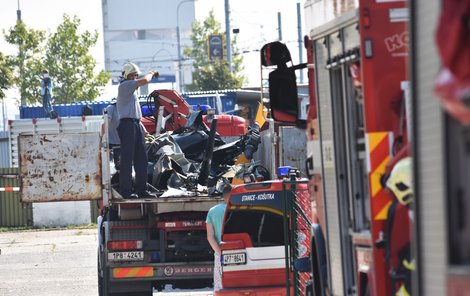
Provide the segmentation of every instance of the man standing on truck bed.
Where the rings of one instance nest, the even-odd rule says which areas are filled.
[[[147,132],[141,121],[142,114],[140,105],[137,94],[137,88],[149,83],[153,77],[158,76],[158,72],[151,71],[139,79],[137,79],[140,73],[138,66],[133,63],[128,63],[124,65],[122,72],[123,79],[118,87],[117,106],[117,110],[120,121],[117,129],[121,144],[121,152],[119,182],[120,194],[125,198],[145,198],[156,197],[155,195],[147,191],[147,168],[148,162],[144,136]],[[135,175],[135,193],[132,192],[132,166],[134,167]]]
[[[219,291],[222,287],[222,278],[221,256],[220,258],[221,252],[220,245],[222,233],[222,227],[226,206],[228,202],[232,188],[231,184],[227,184],[224,188],[222,195],[224,202],[212,207],[208,212],[206,220],[206,225],[207,239],[212,248],[214,252],[214,267],[213,271],[214,277],[214,291]]]

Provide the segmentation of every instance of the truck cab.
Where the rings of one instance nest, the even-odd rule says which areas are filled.
[[[216,291],[214,295],[280,295],[293,295],[295,290],[302,291],[309,278],[308,272],[293,271],[294,262],[300,258],[308,257],[310,252],[309,229],[311,222],[311,207],[306,182],[293,178],[254,183],[250,183],[237,186],[233,189],[226,208],[222,234],[222,290]]]

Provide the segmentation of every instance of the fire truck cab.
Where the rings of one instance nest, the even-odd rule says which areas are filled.
[[[309,257],[310,248],[309,229],[311,222],[311,209],[306,180],[299,182],[294,178],[293,182],[286,179],[239,185],[233,189],[226,208],[222,236],[222,290],[216,291],[214,295],[255,295],[259,296],[278,295],[294,295],[294,291],[298,291],[297,295],[302,295],[309,278],[308,272],[294,272],[293,265]]]

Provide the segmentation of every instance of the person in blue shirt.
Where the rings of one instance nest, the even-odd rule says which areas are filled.
[[[226,206],[228,202],[232,188],[231,184],[227,184],[224,188],[222,195],[224,202],[212,207],[208,212],[206,220],[206,225],[207,239],[212,248],[214,252],[214,267],[213,271],[214,277],[214,291],[219,291],[222,287],[222,280],[221,253],[220,245],[222,233],[222,229]]]
[[[50,117],[53,110],[51,101],[52,99],[52,89],[53,87],[51,78],[47,70],[42,70],[41,75],[41,90],[42,102],[46,117]]]

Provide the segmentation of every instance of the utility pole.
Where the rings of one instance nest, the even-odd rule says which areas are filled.
[[[20,5],[20,1],[18,0],[17,3],[18,3],[17,16],[17,20],[21,21],[21,14]]]
[[[232,58],[231,41],[230,30],[231,32],[230,21],[230,13],[229,0],[225,0],[225,7],[226,35],[226,44],[227,60],[229,68],[229,72],[232,73]]]
[[[301,12],[300,3],[297,3],[297,8],[298,32],[298,36],[299,56],[299,64],[302,64],[303,62],[303,52],[302,50],[303,46],[302,41],[301,22]],[[304,81],[304,70],[300,70],[300,83],[303,83]]]
[[[20,0],[18,0],[17,3],[18,7],[17,12],[17,22],[22,22],[21,17]],[[20,61],[22,60],[23,54],[22,46],[20,43],[19,48],[18,56]],[[20,104],[21,106],[25,106],[26,105],[26,101],[24,97],[21,95],[21,91],[20,94]],[[22,64],[20,65],[19,66],[19,71],[20,77],[23,77],[24,71],[24,65]]]
[[[282,41],[282,27],[281,16],[281,12],[278,12],[278,37],[279,41]]]

